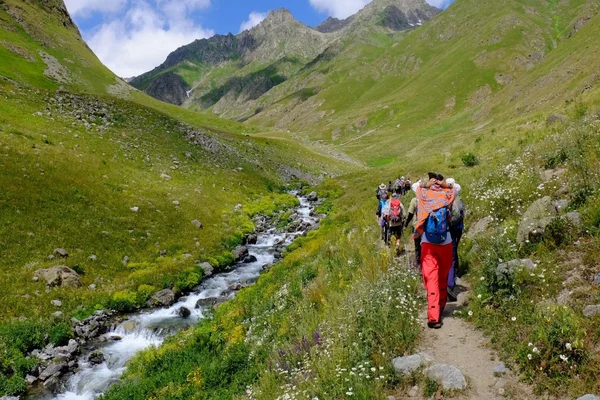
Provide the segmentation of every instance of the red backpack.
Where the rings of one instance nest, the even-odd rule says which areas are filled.
[[[390,210],[390,221],[394,224],[399,224],[403,222],[403,218],[402,205],[399,199],[394,199],[391,201]]]

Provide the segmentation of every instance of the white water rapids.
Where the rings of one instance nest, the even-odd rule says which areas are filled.
[[[91,351],[85,352],[79,359],[79,370],[67,378],[63,386],[63,393],[42,395],[39,399],[91,400],[103,394],[113,384],[118,381],[125,369],[128,361],[139,351],[154,346],[160,346],[166,337],[195,324],[202,319],[205,308],[195,308],[198,300],[207,299],[232,298],[236,293],[230,287],[237,284],[248,285],[254,283],[259,277],[265,265],[273,263],[275,259],[273,254],[274,246],[282,241],[287,245],[304,232],[284,233],[273,229],[259,235],[257,245],[248,245],[250,254],[257,258],[256,262],[246,264],[241,262],[230,272],[213,275],[202,282],[195,291],[168,308],[151,310],[132,315],[112,331],[105,335],[108,341],[95,347],[104,354],[105,362],[93,366],[87,359]],[[305,198],[300,198],[301,205],[296,210],[303,223],[316,223],[311,214],[314,208]],[[177,314],[182,306],[192,311],[190,318],[184,319]]]

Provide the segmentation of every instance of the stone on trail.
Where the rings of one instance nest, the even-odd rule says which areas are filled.
[[[41,269],[34,272],[34,276],[45,280],[48,286],[53,287],[58,286],[67,288],[72,287],[81,287],[81,280],[79,276],[75,271],[70,268],[66,266],[57,266],[47,269]]]
[[[436,364],[424,370],[425,375],[430,379],[436,381],[443,389],[450,390],[463,390],[467,388],[467,383],[465,378],[460,370],[454,366],[446,364]]]
[[[150,307],[158,306],[167,307],[173,305],[175,301],[175,296],[172,290],[168,289],[164,289],[156,293],[148,300],[147,305]]]
[[[53,254],[62,258],[67,258],[69,255],[67,251],[65,249],[61,248],[58,248],[54,250]]]
[[[203,229],[203,224],[198,220],[196,219],[191,222],[195,227],[199,229]]]
[[[424,353],[420,353],[412,355],[403,357],[398,357],[393,360],[393,366],[396,372],[402,375],[409,375],[417,370],[423,366],[431,362],[432,358],[428,354]]]
[[[600,305],[589,305],[585,307],[583,311],[583,315],[588,318],[594,317],[595,316],[600,315]]]
[[[504,363],[502,363],[494,367],[493,371],[495,375],[503,375],[507,373],[508,371]]]

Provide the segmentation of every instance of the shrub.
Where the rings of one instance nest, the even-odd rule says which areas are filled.
[[[461,159],[463,163],[466,167],[473,167],[479,164],[479,160],[475,154],[471,153],[466,153],[461,156]]]
[[[110,302],[110,308],[120,312],[130,312],[135,310],[137,306],[137,293],[125,290],[114,293]]]
[[[571,243],[578,235],[577,229],[573,223],[567,218],[563,217],[554,218],[545,229],[544,240],[550,247],[559,247]]]
[[[137,300],[139,304],[142,304],[146,302],[157,290],[154,286],[148,285],[140,285],[137,290]]]
[[[180,291],[188,291],[199,285],[201,280],[202,276],[193,269],[188,269],[182,273],[179,277],[177,283],[177,289]]]

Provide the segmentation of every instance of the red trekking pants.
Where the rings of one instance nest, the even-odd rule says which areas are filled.
[[[428,307],[428,322],[436,323],[440,321],[441,313],[446,305],[447,299],[447,293],[448,277],[452,264],[453,250],[452,243],[445,245],[438,245],[427,243],[422,243],[422,253],[421,257],[423,282],[427,291]]]

